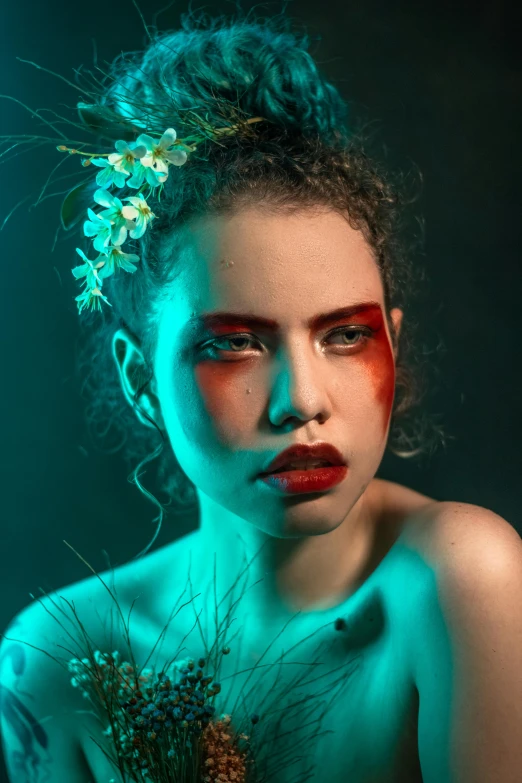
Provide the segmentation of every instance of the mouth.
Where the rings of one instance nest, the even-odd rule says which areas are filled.
[[[311,471],[327,467],[333,467],[332,463],[325,460],[316,460],[314,461],[289,463],[270,472],[263,473],[260,475],[273,475],[281,473],[300,471],[300,472],[307,471]]]
[[[346,464],[336,465],[324,462],[303,467],[295,466],[291,464],[283,466],[271,472],[260,474],[259,478],[273,490],[280,494],[293,495],[309,493],[321,493],[331,489],[342,482],[348,473],[348,468]]]

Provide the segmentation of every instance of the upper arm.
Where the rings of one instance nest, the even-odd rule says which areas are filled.
[[[417,638],[415,677],[420,699],[418,732],[419,752],[424,783],[515,783],[522,779],[522,542],[517,532],[504,520],[486,509],[466,504],[451,504],[446,508],[444,518],[435,523],[431,563],[432,589],[428,590]]]
[[[4,638],[0,647],[0,731],[5,761],[10,780],[14,783],[34,783],[45,780],[51,780],[55,783],[92,783],[93,779],[85,760],[81,747],[74,734],[75,723],[70,719],[75,705],[72,697],[69,701],[69,689],[74,693],[73,687],[67,688],[65,673],[59,664],[31,646],[49,649],[47,635],[42,633],[41,616],[42,609],[30,606],[14,618],[4,635],[17,641],[10,641]]]

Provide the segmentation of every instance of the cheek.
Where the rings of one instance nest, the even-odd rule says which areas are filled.
[[[251,405],[245,404],[246,387],[251,386],[247,381],[249,374],[239,362],[232,362],[224,363],[203,361],[198,364],[195,371],[196,379],[204,407],[218,429],[225,429],[229,433],[233,430],[241,430],[252,418]]]
[[[361,353],[360,360],[369,379],[378,405],[382,412],[383,430],[385,434],[388,426],[394,399],[395,383],[395,366],[392,348],[383,327],[377,334],[373,342],[367,350]]]

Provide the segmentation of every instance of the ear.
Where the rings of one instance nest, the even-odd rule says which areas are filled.
[[[403,315],[403,311],[398,308],[394,308],[390,311],[390,315],[394,326],[395,335],[395,339],[393,340],[394,346],[394,350],[395,358],[397,358],[398,350],[399,339],[402,321]]]
[[[149,420],[135,407],[134,396],[150,373],[150,369],[147,365],[139,341],[127,328],[120,328],[115,332],[112,342],[112,353],[119,371],[123,391],[128,403],[135,411],[140,422],[149,427],[154,427]],[[165,425],[162,417],[160,404],[157,394],[156,379],[154,375],[135,402],[144,412],[154,420],[159,428],[165,430]]]

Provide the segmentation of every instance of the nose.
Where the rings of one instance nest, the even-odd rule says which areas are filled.
[[[276,357],[274,376],[268,412],[270,421],[276,426],[280,426],[288,419],[297,419],[302,422],[317,419],[322,422],[327,420],[331,414],[330,404],[326,392],[326,379],[323,370],[319,367],[317,358],[307,353],[305,348],[296,346],[292,351],[281,349]]]

